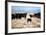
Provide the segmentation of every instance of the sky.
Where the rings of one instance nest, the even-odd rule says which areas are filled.
[[[40,12],[40,7],[36,7],[26,6],[13,6],[11,8],[12,10],[12,14],[17,13],[36,13]]]

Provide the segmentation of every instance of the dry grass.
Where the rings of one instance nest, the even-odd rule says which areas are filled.
[[[36,18],[33,17],[31,22],[26,22],[28,21],[24,18],[20,19],[14,19],[11,21],[12,25],[12,28],[39,28],[41,23],[40,19],[35,17]]]

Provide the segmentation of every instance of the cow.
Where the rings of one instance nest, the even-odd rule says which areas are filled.
[[[15,13],[17,14],[12,14],[12,19],[16,19],[15,18],[17,19],[21,19],[22,17],[26,18],[26,14],[28,13]]]
[[[28,13],[26,17],[28,23],[30,21],[31,22],[33,17],[40,18],[40,13]]]

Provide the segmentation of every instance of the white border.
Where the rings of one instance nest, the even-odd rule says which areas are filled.
[[[43,18],[44,12],[43,13],[44,9],[42,4],[32,4],[20,3],[12,2],[8,2],[8,33],[12,33],[23,32],[28,32],[39,31],[43,31],[43,29],[44,23],[43,25],[44,18],[43,20],[44,16]],[[11,29],[11,6],[32,6],[41,7],[41,28],[27,28],[23,29],[25,28],[21,29]]]

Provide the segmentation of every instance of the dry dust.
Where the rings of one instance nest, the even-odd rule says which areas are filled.
[[[31,22],[27,22],[27,19],[25,18],[18,19],[14,19],[11,21],[12,25],[12,28],[39,28],[41,24],[41,19],[40,18],[32,17],[31,19],[32,21]]]

